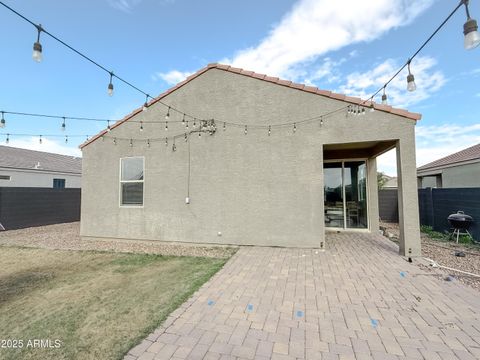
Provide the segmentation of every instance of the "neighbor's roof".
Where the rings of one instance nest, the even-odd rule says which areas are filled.
[[[216,63],[212,63],[193,74],[183,81],[161,94],[157,97],[149,102],[149,106],[154,104],[199,76],[211,69],[217,69],[276,84],[282,86],[334,99],[339,100],[358,105],[363,104],[366,106],[371,106],[372,102],[368,101],[364,102],[361,98],[347,96],[343,94],[334,93],[330,91],[322,90],[312,86],[308,86],[304,84],[295,83],[291,81],[279,79],[278,77],[271,77],[264,74],[255,73],[255,72]],[[376,110],[382,111],[402,116],[414,120],[421,120],[421,114],[409,112],[409,111],[381,104],[373,103]],[[111,128],[112,129],[122,124],[142,111],[142,106],[114,124]],[[79,146],[83,148],[103,135],[108,131],[104,130],[84,143]]]
[[[450,166],[457,164],[474,160],[480,160],[480,144],[478,144],[460,151],[422,166],[417,169],[418,171],[431,170],[429,169],[440,168]]]
[[[77,174],[81,174],[81,158],[77,157],[24,149],[0,145],[0,168],[25,169],[32,170],[57,172]]]

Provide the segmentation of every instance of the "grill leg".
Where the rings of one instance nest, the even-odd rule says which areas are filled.
[[[457,245],[459,240],[460,230],[458,229],[456,229],[457,234],[456,239],[456,240]]]

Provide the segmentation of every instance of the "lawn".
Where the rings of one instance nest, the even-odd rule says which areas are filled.
[[[225,259],[194,257],[180,257],[140,254],[124,254],[108,252],[64,251],[10,247],[0,247],[0,340],[23,340],[23,348],[15,350],[4,348],[13,344],[3,342],[0,351],[0,359],[120,359],[131,348],[161,324],[165,318],[225,264]],[[50,340],[52,348],[31,347],[33,339]]]

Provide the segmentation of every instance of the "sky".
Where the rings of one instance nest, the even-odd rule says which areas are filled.
[[[194,72],[215,61],[349,95],[367,98],[385,83],[457,5],[458,1],[432,0],[345,0],[341,1],[319,0],[222,1],[218,0],[88,0],[72,2],[54,0],[26,1],[1,0],[58,37],[151,95],[156,96]],[[0,32],[1,63],[0,111],[40,113],[67,116],[119,119],[144,103],[146,97],[116,81],[114,97],[107,96],[108,75],[47,36],[42,35],[43,61],[37,64],[31,57],[36,28],[0,6]],[[422,165],[480,142],[480,47],[469,51],[463,49],[463,25],[466,20],[465,11],[462,7],[410,65],[418,87],[415,92],[406,92],[406,73],[402,73],[387,89],[389,104],[423,114],[416,127],[417,166]],[[6,114],[6,127],[0,131],[0,144],[5,144],[6,134],[35,134],[35,136],[9,136],[10,146],[81,156],[78,145],[106,127],[105,123],[67,121],[65,134],[61,132],[61,120],[24,117]],[[378,169],[390,175],[396,175],[395,154],[390,151],[378,159]],[[480,21],[480,0],[470,0],[471,17]],[[83,135],[76,138],[49,137],[44,135]],[[41,145],[38,134],[44,134]]]

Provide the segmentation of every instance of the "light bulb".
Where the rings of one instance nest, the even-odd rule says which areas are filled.
[[[113,84],[110,82],[108,86],[108,88],[107,92],[109,96],[113,96],[114,90]]]
[[[39,138],[39,143],[42,144],[42,135],[40,135]]]
[[[133,143],[132,139],[130,139],[129,146],[132,147],[133,147]]]
[[[411,92],[416,90],[416,86],[414,76],[413,74],[409,74],[407,77],[407,90]]]
[[[142,109],[143,111],[147,111],[148,110],[148,106],[147,102],[145,102]]]
[[[165,119],[168,120],[170,116],[170,107],[169,107],[165,116]]]
[[[168,131],[168,122],[165,122],[165,131]]]
[[[66,126],[65,121],[64,121],[61,126],[61,130],[63,133],[66,129]]]
[[[247,127],[245,124],[244,133],[246,136],[248,132]]]
[[[7,134],[6,140],[6,144],[9,144],[9,134]]]
[[[65,136],[65,143],[68,143],[68,136]],[[103,140],[103,137],[102,138]]]
[[[480,45],[480,34],[478,31],[478,26],[476,20],[472,19],[469,16],[464,26],[464,48],[468,50],[475,48]]]
[[[2,117],[0,121],[0,128],[5,128],[6,124],[6,122],[4,118],[3,111],[2,113]]]
[[[150,141],[151,140],[147,139],[147,147],[150,147]]]
[[[143,122],[141,122],[140,125],[140,131],[143,131],[144,130],[143,126]]]
[[[388,95],[384,94],[382,96],[382,104],[385,105],[387,104],[387,96]]]
[[[33,46],[33,50],[32,57],[36,62],[41,62],[43,58],[42,53],[42,46],[39,42],[35,42]]]

